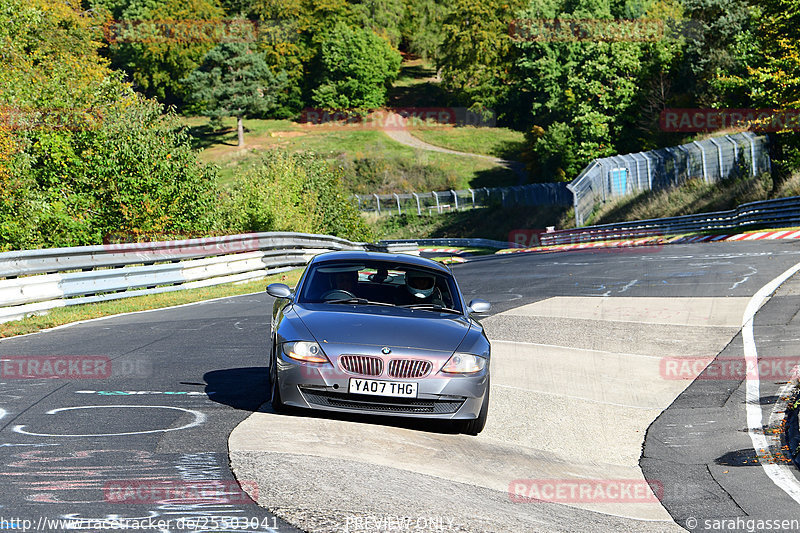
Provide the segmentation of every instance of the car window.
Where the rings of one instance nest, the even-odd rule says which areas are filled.
[[[300,292],[299,303],[329,303],[334,301],[355,298],[391,305],[404,305],[427,304],[455,309],[461,312],[461,307],[452,275],[430,269],[394,263],[371,262],[324,262],[312,266],[305,279]]]

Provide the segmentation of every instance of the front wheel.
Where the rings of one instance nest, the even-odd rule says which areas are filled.
[[[280,389],[277,370],[277,359],[278,355],[277,350],[273,349],[272,359],[269,373],[271,389],[271,403],[273,411],[277,413],[281,413],[286,411],[286,407],[281,398],[280,393]]]
[[[487,382],[486,391],[478,417],[474,419],[461,421],[461,432],[467,434],[475,436],[479,434],[484,429],[488,414],[489,395],[490,385],[488,377]]]

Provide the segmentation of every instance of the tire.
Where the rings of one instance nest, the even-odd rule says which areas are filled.
[[[461,421],[461,432],[467,434],[475,436],[479,434],[484,429],[487,419],[488,413],[489,395],[490,385],[488,377],[487,382],[486,391],[478,417],[474,419]]]
[[[278,381],[277,364],[277,360],[278,354],[274,347],[272,357],[269,373],[269,375],[271,390],[271,402],[272,408],[275,413],[284,413],[287,409],[280,396],[280,389]]]

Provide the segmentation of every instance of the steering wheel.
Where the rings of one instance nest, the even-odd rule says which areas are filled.
[[[326,292],[320,297],[324,300],[335,300],[355,298],[355,295],[348,291],[340,289],[334,289]]]

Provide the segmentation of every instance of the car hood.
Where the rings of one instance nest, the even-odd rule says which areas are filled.
[[[298,317],[306,326],[318,342],[323,343],[358,345],[385,346],[396,348],[415,348],[453,353],[470,329],[470,322],[463,316],[419,310],[413,310],[394,307],[368,306],[359,306],[343,304],[297,304],[292,307]]]

